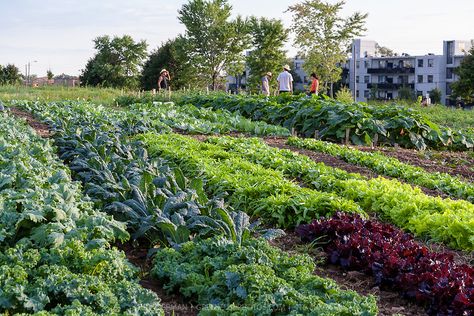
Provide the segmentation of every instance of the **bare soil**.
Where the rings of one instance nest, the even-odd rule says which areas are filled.
[[[34,118],[32,114],[28,112],[26,112],[14,107],[13,107],[11,108],[10,109],[12,114],[18,117],[25,119],[28,124],[33,128],[40,137],[45,138],[49,138],[52,136],[52,132],[48,125],[40,122]]]
[[[438,172],[447,173],[454,176],[459,176],[470,182],[474,182],[474,152],[470,151],[459,152],[441,151],[420,151],[401,148],[383,147],[372,148],[370,147],[357,147],[357,149],[370,152],[379,151],[388,156],[396,158],[405,163],[423,168],[428,171],[433,172]]]

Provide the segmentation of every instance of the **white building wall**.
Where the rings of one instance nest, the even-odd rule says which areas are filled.
[[[442,100],[446,97],[446,87],[445,80],[444,76],[445,70],[444,56],[440,55],[427,55],[425,56],[417,56],[415,66],[415,92],[419,95],[426,96],[432,90],[436,88],[440,89],[443,95]]]

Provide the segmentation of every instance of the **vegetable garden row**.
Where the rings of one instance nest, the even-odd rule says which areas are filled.
[[[433,253],[405,232],[465,251],[474,251],[474,206],[472,202],[472,183],[444,174],[431,174],[378,153],[364,153],[334,144],[292,137],[287,141],[291,145],[327,153],[370,168],[381,174],[442,191],[460,200],[427,196],[419,188],[401,182],[380,177],[372,179],[322,164],[290,151],[273,148],[256,138],[209,137],[205,140],[176,134],[175,130],[192,134],[217,134],[234,132],[262,136],[271,135],[288,136],[288,129],[248,119],[228,111],[236,109],[228,104],[239,101],[238,107],[251,109],[243,116],[264,118],[267,122],[282,123],[282,115],[290,102],[302,104],[298,116],[304,108],[310,116],[314,99],[292,99],[266,102],[266,108],[257,108],[264,100],[223,99],[210,100],[207,96],[189,98],[180,105],[165,103],[135,104],[123,109],[114,110],[82,102],[11,102],[16,106],[32,112],[54,129],[58,156],[70,169],[74,178],[82,182],[84,198],[78,200],[92,210],[103,210],[114,218],[102,215],[101,228],[92,231],[96,234],[108,232],[106,237],[93,236],[81,241],[87,247],[115,253],[130,270],[126,279],[130,286],[128,299],[139,303],[131,305],[153,315],[163,313],[155,295],[145,290],[137,291],[136,275],[121,253],[108,245],[115,238],[126,239],[125,225],[133,240],[146,241],[154,254],[152,276],[165,284],[165,289],[175,292],[202,306],[201,315],[237,314],[246,315],[377,315],[376,298],[341,289],[332,281],[314,275],[315,263],[307,254],[290,255],[263,240],[282,236],[282,230],[262,227],[295,228],[304,241],[324,240],[329,261],[349,270],[358,270],[373,275],[377,284],[391,288],[423,305],[430,315],[469,315],[474,313],[474,280],[472,267],[456,263],[451,253]],[[79,304],[92,313],[102,313],[110,308],[80,298],[65,300],[71,304]],[[410,133],[419,133],[426,145],[446,141],[446,130],[434,137],[432,132],[410,129]],[[112,311],[141,315],[146,313],[117,303]],[[53,246],[41,245],[49,251],[67,242],[68,234],[60,238],[55,234]],[[0,310],[10,312],[32,312],[36,310],[26,305],[19,309],[0,305]],[[57,314],[62,302],[37,307]],[[385,137],[398,142],[413,138],[386,132]],[[76,274],[95,275],[97,267],[77,270]],[[453,135],[449,141],[470,145],[460,134]],[[367,219],[374,214],[396,226]],[[382,110],[377,110],[368,120],[379,120]],[[216,111],[206,108],[204,104],[228,108]],[[34,208],[48,211],[48,203]],[[14,214],[21,211],[4,203]],[[69,261],[79,260],[71,251]],[[108,279],[103,281],[115,286],[119,283]],[[68,220],[77,225],[77,215]],[[365,128],[367,121],[362,120],[360,128]],[[0,195],[4,191],[0,180]]]
[[[255,120],[262,120],[268,123],[283,126],[305,137],[313,137],[333,141],[350,141],[354,144],[359,145],[387,144],[392,145],[397,144],[402,147],[422,149],[431,148],[447,148],[459,150],[466,150],[474,147],[474,134],[468,130],[455,130],[437,125],[416,110],[395,104],[379,105],[369,105],[361,103],[345,104],[326,97],[282,96],[269,98],[225,95],[218,96],[206,95],[193,95],[177,100],[181,104],[192,104],[199,107],[210,107],[214,109],[225,109],[233,112],[237,112],[248,118]]]

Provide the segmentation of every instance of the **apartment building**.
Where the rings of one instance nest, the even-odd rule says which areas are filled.
[[[426,96],[431,90],[438,88],[442,93],[442,103],[450,105],[454,102],[450,99],[451,89],[450,85],[458,79],[453,70],[459,66],[466,53],[473,44],[469,41],[443,41],[443,55],[428,54],[423,56],[410,56],[406,54],[399,56],[378,56],[376,41],[357,39],[353,42],[352,51],[352,58],[343,66],[346,70],[343,80],[355,94],[356,101],[364,102],[370,99],[392,100],[399,97],[401,89],[405,87],[409,89],[418,96]]]
[[[342,76],[342,83],[347,86],[354,92],[356,101],[365,102],[370,99],[387,100],[397,99],[400,95],[401,89],[408,89],[417,96],[427,96],[430,91],[437,88],[442,92],[441,102],[446,105],[454,105],[455,101],[450,98],[452,92],[451,84],[459,79],[453,70],[460,65],[465,55],[472,46],[472,41],[449,40],[443,42],[443,55],[430,54],[419,56],[412,56],[405,54],[398,56],[381,56],[377,48],[377,43],[371,40],[357,39],[353,41],[351,57],[345,64],[341,65],[343,69]],[[303,70],[304,58],[297,56],[292,60],[293,73],[297,74],[294,83],[295,91],[304,91],[309,83],[309,75]],[[245,89],[247,78],[249,74],[248,67],[244,74],[236,78],[228,75],[226,89],[234,91],[239,87]]]

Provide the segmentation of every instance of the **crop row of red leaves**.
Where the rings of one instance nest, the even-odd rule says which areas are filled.
[[[316,220],[309,224],[299,226],[296,230],[303,241],[313,241],[318,238],[322,241],[328,241],[323,246],[331,263],[339,265],[344,269],[361,271],[374,276],[376,283],[381,286],[392,288],[401,292],[404,297],[412,299],[426,307],[429,315],[474,315],[474,268],[465,264],[457,264],[452,253],[445,253],[431,252],[424,246],[415,241],[412,236],[391,225],[364,219],[357,215],[338,213],[331,218]]]

